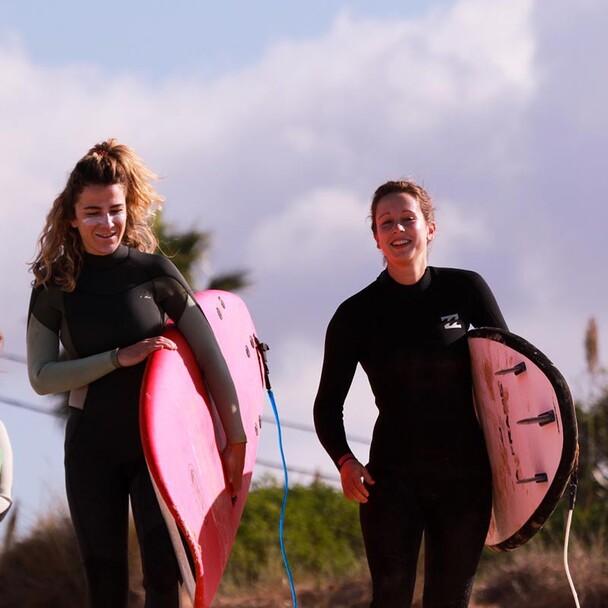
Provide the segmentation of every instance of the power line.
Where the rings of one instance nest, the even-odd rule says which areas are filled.
[[[58,416],[54,411],[0,395],[0,402],[6,404],[38,413],[54,416]],[[339,482],[339,479],[335,476],[323,474],[319,472],[306,469],[288,466],[288,471],[294,473],[301,474],[331,482]],[[262,459],[256,458],[256,464],[268,468],[279,470],[283,470],[282,464],[276,463]],[[272,421],[269,418],[267,422]]]
[[[336,482],[340,483],[340,479],[336,476],[329,475],[307,469],[306,469],[289,466],[287,468],[288,472],[293,473],[302,474],[327,481]],[[283,470],[283,466],[279,463],[275,463],[258,458],[256,457],[255,464],[268,468],[279,470]]]
[[[312,426],[299,423],[282,420],[280,421],[281,427],[302,431],[310,433],[316,434],[315,430]],[[348,435],[347,439],[350,441],[367,445],[370,445],[370,441],[366,438],[361,436]],[[263,416],[261,421],[276,425],[276,421],[271,417]]]
[[[0,395],[0,402],[23,409],[24,409],[38,413],[55,416],[56,414],[52,410],[31,404],[25,402]]]
[[[315,430],[311,425],[285,420],[281,420],[282,427],[309,433],[316,434]],[[0,358],[4,358],[11,361],[26,364],[27,362],[26,358],[19,355],[7,353],[0,353]],[[0,398],[0,400],[15,406],[34,411],[38,411],[37,407],[30,405],[5,398]],[[366,437],[353,435],[348,435],[347,439],[352,442],[370,446],[370,440]],[[271,424],[276,424],[275,418],[269,417],[262,417],[262,421]],[[45,410],[40,413],[48,413]]]
[[[20,355],[13,354],[7,353],[0,353],[0,358],[3,358],[12,361],[24,364],[27,364],[27,359],[24,357]]]
[[[55,411],[19,400],[0,395],[0,403],[4,403],[16,407],[37,413],[53,416],[58,416]],[[335,476],[327,475],[319,472],[301,468],[288,467],[288,471],[298,474],[301,474],[327,481],[336,482],[341,481]],[[315,429],[311,425],[285,420],[280,420],[281,427],[308,433],[316,434]],[[27,362],[26,358],[22,356],[8,353],[0,353],[0,358],[4,358],[16,362],[26,364]],[[283,467],[280,463],[275,463],[261,459],[256,459],[256,463],[265,467],[282,471]],[[370,442],[368,438],[360,436],[348,435],[347,439],[352,442],[370,446]],[[277,425],[277,421],[273,417],[263,416],[262,421],[269,424]]]

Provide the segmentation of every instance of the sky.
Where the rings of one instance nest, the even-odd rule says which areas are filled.
[[[288,427],[310,428],[327,324],[339,303],[374,280],[383,265],[371,235],[368,213],[372,192],[385,180],[410,177],[425,185],[435,200],[438,228],[429,263],[476,270],[490,283],[511,330],[534,344],[556,364],[579,400],[588,396],[583,343],[587,321],[595,316],[600,330],[600,361],[607,363],[608,310],[607,251],[604,236],[607,213],[608,85],[606,74],[608,7],[603,0],[521,0],[363,1],[312,0],[297,5],[279,0],[214,2],[178,0],[142,3],[0,0],[0,303],[7,358],[0,359],[0,415],[11,437],[15,460],[14,496],[21,508],[20,526],[27,527],[48,509],[63,505],[63,424],[49,416],[8,404],[14,400],[49,411],[53,402],[32,393],[23,363],[25,326],[31,278],[28,270],[47,211],[77,160],[95,143],[113,136],[130,145],[161,178],[157,188],[166,199],[163,217],[175,230],[206,229],[214,235],[211,250],[196,272],[196,287],[203,288],[211,275],[236,269],[248,270],[251,284],[241,295],[253,316],[260,339],[269,344],[270,375],[283,427],[283,445],[292,483],[311,481],[300,469],[335,477],[335,469],[311,432]],[[347,433],[356,438],[369,438],[376,413],[364,376],[358,372],[346,404]],[[259,443],[260,462],[280,463],[276,424],[266,423]],[[367,444],[353,441],[354,452],[365,461]],[[255,475],[280,472],[260,464]]]

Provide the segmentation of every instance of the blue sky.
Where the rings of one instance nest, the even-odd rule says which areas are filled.
[[[425,12],[429,7],[449,4],[446,0],[431,2],[422,0],[370,2],[366,0],[338,1],[332,0],[297,3],[278,0],[212,2],[208,0],[153,0],[145,3],[111,0],[101,3],[83,3],[76,0],[58,2],[3,0],[0,10],[0,32],[16,35],[24,43],[31,58],[38,64],[55,67],[79,62],[109,71],[129,72],[150,80],[169,77],[183,76],[206,80],[248,66],[258,57],[283,40],[305,40],[321,36],[328,30],[337,13],[346,11],[355,18],[389,19],[411,16]]]
[[[589,316],[597,317],[605,365],[608,324],[605,230],[608,184],[604,178],[608,131],[608,87],[604,65],[608,8],[603,1],[468,0],[404,2],[149,2],[144,13],[131,2],[0,2],[0,277],[6,352],[23,356],[29,281],[27,267],[48,208],[75,163],[93,143],[114,136],[131,145],[162,177],[158,188],[166,198],[165,219],[177,229],[211,229],[214,238],[210,255],[197,271],[198,286],[203,288],[209,274],[242,267],[251,271],[252,285],[242,294],[255,319],[261,339],[268,343],[273,385],[282,417],[308,426],[321,363],[325,327],[338,303],[373,280],[382,268],[366,219],[372,190],[387,179],[410,176],[424,183],[436,200],[438,228],[430,263],[475,269],[488,280],[512,330],[537,345],[563,372],[577,397],[585,398],[588,391],[583,355],[583,335]],[[22,505],[25,525],[47,508],[51,494],[63,501],[61,426],[49,418],[0,403],[0,414],[14,442],[16,468],[15,495]],[[285,452],[290,466],[334,474],[331,464],[312,435],[286,429]],[[375,411],[363,378],[358,375],[347,403],[347,427],[353,435],[369,435]],[[22,364],[0,358],[0,394],[49,408],[48,401],[31,393]],[[279,460],[274,427],[266,425],[259,456],[268,462]]]

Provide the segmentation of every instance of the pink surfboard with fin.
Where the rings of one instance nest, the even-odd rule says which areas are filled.
[[[229,367],[238,395],[241,414],[247,437],[246,457],[242,487],[234,502],[226,486],[220,455],[226,441],[217,414],[191,350],[181,333],[174,327],[169,327],[164,333],[178,344],[178,351],[159,350],[149,358],[142,388],[140,406],[141,435],[147,462],[180,565],[185,586],[196,608],[206,608],[210,606],[225,569],[248,494],[256,455],[264,398],[264,368],[257,346],[257,338],[253,322],[244,302],[235,294],[217,290],[210,290],[196,294],[197,299],[211,326]]]
[[[486,328],[469,331],[468,338],[471,360],[476,410],[484,433],[493,476],[493,511],[486,544],[496,550],[509,551],[527,542],[542,526],[553,511],[566,488],[576,464],[578,451],[576,418],[572,398],[565,380],[548,358],[531,344],[518,336],[502,330]]]

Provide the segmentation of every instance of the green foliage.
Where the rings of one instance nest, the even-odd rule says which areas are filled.
[[[293,576],[321,580],[342,576],[360,568],[364,562],[363,548],[359,526],[357,505],[343,497],[342,492],[315,480],[310,486],[295,485],[289,490],[283,528],[285,550]],[[285,575],[279,540],[279,524],[284,491],[272,478],[267,478],[251,490],[225,575],[225,585],[232,586],[281,580]]]
[[[599,535],[608,539],[608,513],[606,506],[608,495],[608,389],[590,407],[586,408],[577,407],[577,415],[579,431],[579,450],[578,487],[574,529],[576,533],[587,541],[591,541]]]
[[[159,242],[158,252],[163,254],[169,257],[187,281],[189,285],[193,286],[193,271],[196,264],[204,256],[210,245],[211,237],[210,233],[192,230],[184,232],[172,232],[170,228],[162,219],[159,214],[156,218],[154,225],[154,231]]]

